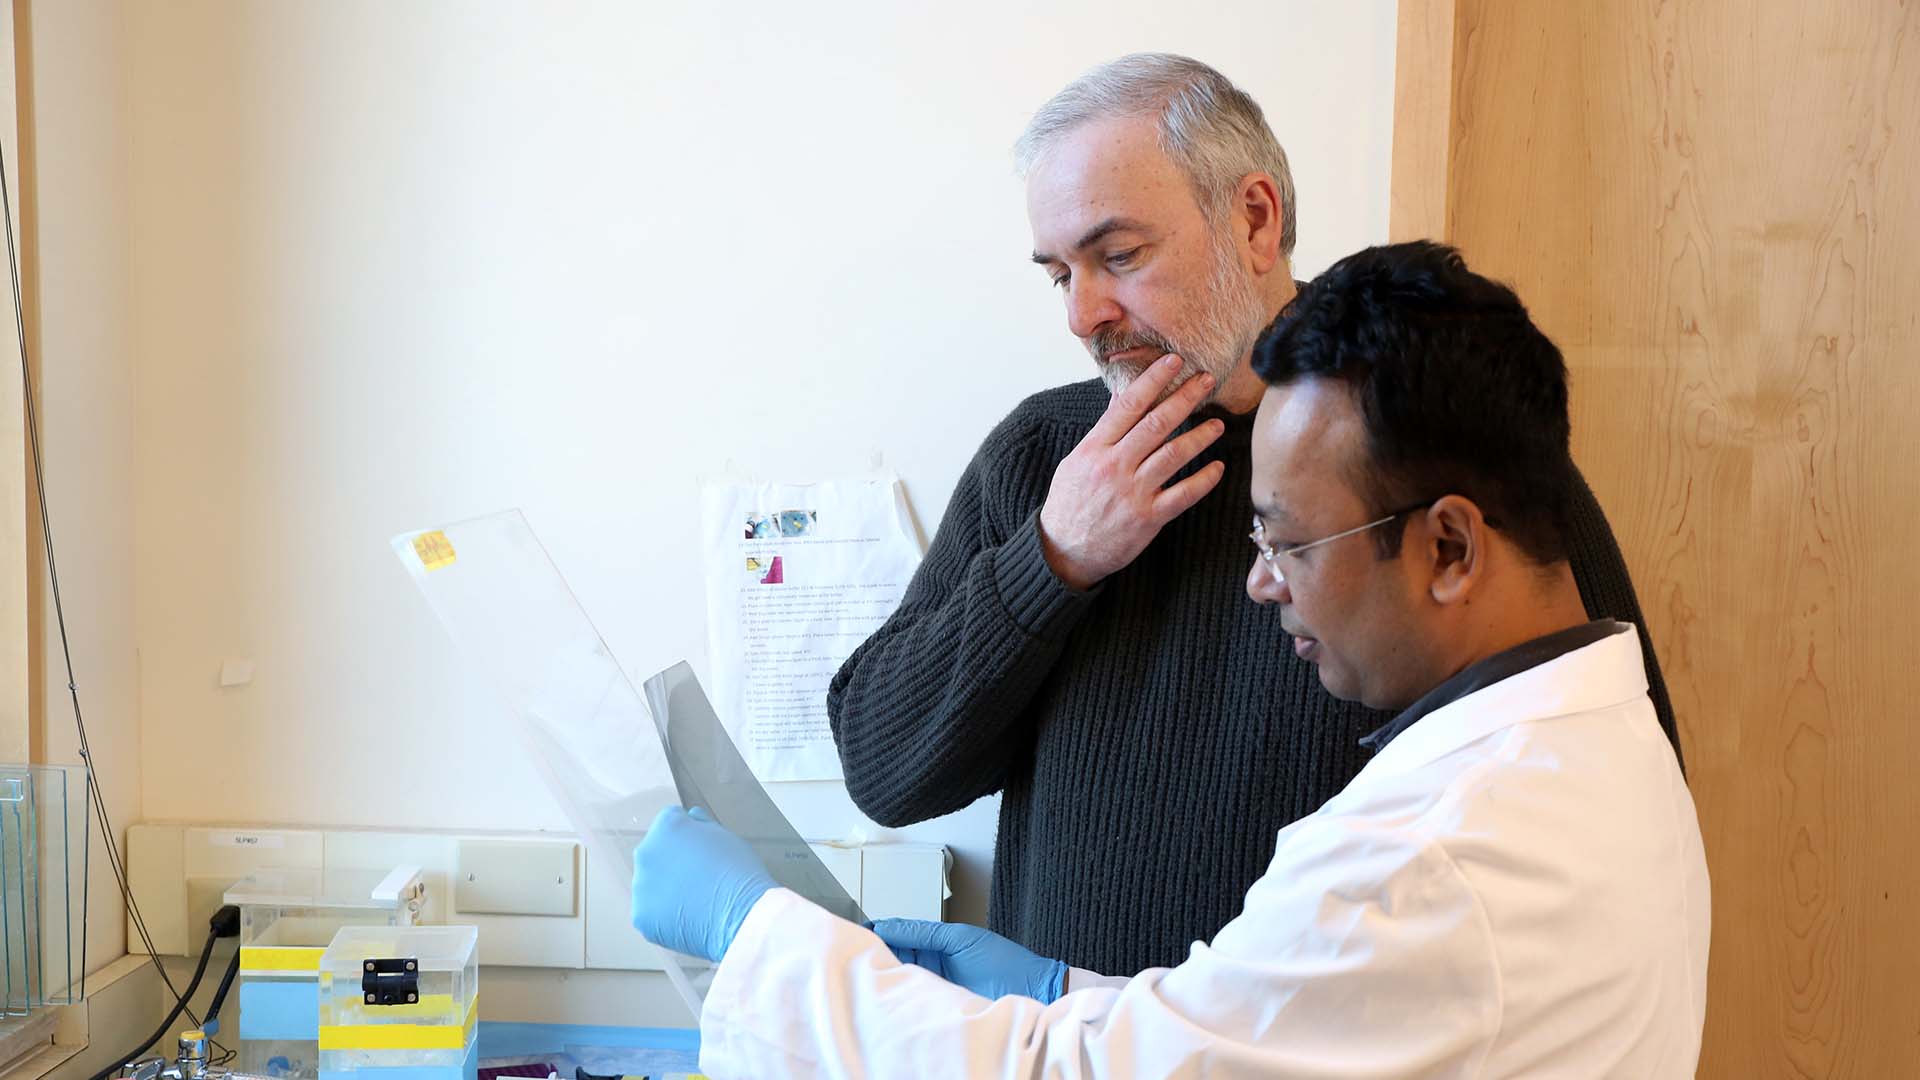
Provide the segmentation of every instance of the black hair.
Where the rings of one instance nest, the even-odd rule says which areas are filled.
[[[1456,249],[1430,240],[1372,247],[1342,259],[1301,289],[1261,337],[1253,352],[1253,370],[1272,386],[1315,377],[1346,383],[1363,419],[1368,460],[1356,463],[1358,488],[1383,514],[1401,506],[1456,493],[1475,502],[1488,522],[1542,567],[1566,560],[1568,513],[1576,475],[1570,456],[1566,366],[1558,348],[1535,326],[1513,289],[1470,271]],[[1404,521],[1376,532],[1381,557],[1398,554]]]

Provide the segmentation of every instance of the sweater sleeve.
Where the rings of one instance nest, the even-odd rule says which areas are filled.
[[[1582,475],[1575,474],[1575,490],[1570,504],[1567,537],[1571,568],[1589,619],[1609,618],[1633,624],[1638,631],[1649,688],[1659,723],[1679,760],[1681,752],[1674,714],[1652,640],[1624,559],[1602,508]]]
[[[1043,493],[1051,470],[1028,443],[1005,446],[997,431],[963,474],[927,554],[895,613],[848,658],[829,685],[828,710],[850,796],[863,812],[881,825],[898,826],[949,813],[1003,787],[1009,755],[1025,740],[1008,737],[1060,655],[1066,636],[1092,603],[1094,594],[1072,591],[1054,575],[1042,556],[1035,489]]]

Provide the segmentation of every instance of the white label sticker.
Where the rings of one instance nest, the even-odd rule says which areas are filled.
[[[227,847],[273,849],[283,848],[285,844],[285,837],[281,835],[237,832],[208,832],[207,837],[207,845],[213,847]]]

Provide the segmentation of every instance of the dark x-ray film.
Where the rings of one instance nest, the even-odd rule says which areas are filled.
[[[776,881],[840,917],[862,922],[861,910],[783,815],[746,765],[687,664],[679,663],[646,681],[644,697],[637,692],[519,511],[513,510],[393,538],[393,548],[462,655],[506,697],[537,769],[602,872],[632,878],[633,850],[658,811],[666,805],[704,806],[725,826],[752,845]],[[704,962],[660,951],[662,966],[697,1018],[711,972],[697,969]]]
[[[646,680],[645,700],[655,720],[682,806],[707,806],[723,825],[750,842],[775,880],[835,915],[853,922],[866,921],[863,912],[784,816],[754,776],[730,738],[688,664],[681,662]]]

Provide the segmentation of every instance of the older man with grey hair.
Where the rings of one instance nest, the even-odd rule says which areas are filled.
[[[878,823],[900,826],[951,812],[995,791],[1002,794],[989,917],[993,930],[1072,967],[1117,976],[1174,964],[1232,920],[1273,854],[1276,834],[1338,793],[1371,757],[1363,738],[1389,717],[1324,693],[1309,662],[1286,645],[1279,613],[1246,598],[1252,420],[1265,387],[1250,365],[1255,339],[1294,296],[1295,197],[1287,159],[1256,102],[1214,69],[1186,57],[1140,53],[1108,63],[1072,83],[1041,108],[1016,146],[1034,239],[1032,259],[1062,293],[1070,330],[1089,349],[1101,378],[1036,393],[990,432],[959,482],[927,557],[896,613],[847,660],[830,687],[829,709],[852,799]],[[1573,575],[1590,616],[1644,624],[1615,540],[1589,490],[1578,482],[1566,524]],[[1674,727],[1653,651],[1640,630],[1652,701],[1670,740]]]

